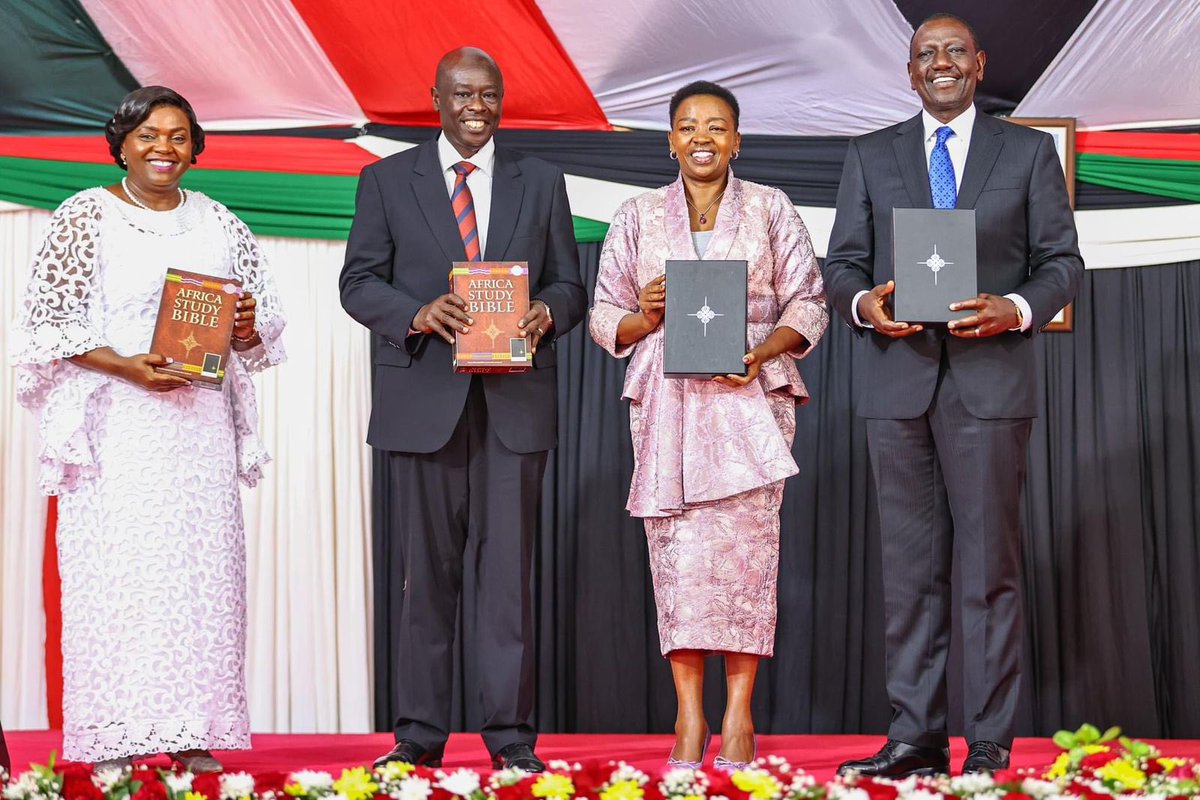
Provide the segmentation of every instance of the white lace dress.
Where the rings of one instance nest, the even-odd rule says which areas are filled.
[[[284,325],[277,294],[257,244],[247,227],[223,206],[195,191],[173,212],[154,212],[134,208],[98,187],[70,197],[55,211],[33,271],[15,341],[19,401],[37,414],[42,438],[40,477],[45,492],[59,495],[57,541],[62,587],[64,694],[64,758],[85,761],[194,748],[233,749],[250,747],[244,673],[246,617],[245,548],[238,480],[253,486],[269,457],[256,437],[257,415],[251,373],[284,360],[280,335]],[[240,280],[258,298],[256,326],[264,344],[230,359],[223,391],[191,387],[158,394],[65,360],[104,345],[125,356],[148,352],[166,269],[172,267]]]

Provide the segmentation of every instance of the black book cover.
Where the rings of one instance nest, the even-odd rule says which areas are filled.
[[[747,296],[747,262],[743,260],[668,260],[666,264],[666,305],[664,319],[664,375],[675,378],[708,378],[725,374],[746,375],[746,366],[742,360],[747,350],[746,331]]]
[[[894,317],[897,321],[914,323],[941,324],[973,314],[971,310],[954,312],[949,310],[950,303],[977,297],[977,263],[975,213],[973,209],[936,210],[895,208],[893,214],[895,292],[894,297]]]

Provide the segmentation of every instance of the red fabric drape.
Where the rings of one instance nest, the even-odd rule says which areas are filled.
[[[48,498],[43,561],[43,604],[46,624],[45,663],[47,690],[47,707],[50,729],[61,729],[63,724],[62,707],[62,695],[63,689],[61,635],[62,630],[61,607],[61,591],[57,560],[56,536],[57,520],[57,510],[56,497]]]
[[[198,157],[197,167],[248,171],[357,176],[364,166],[378,160],[376,156],[348,141],[299,137],[207,134],[205,151]],[[113,164],[105,139],[99,134],[82,136],[0,136],[0,156],[40,159],[84,163]]]
[[[351,4],[329,3],[324,0],[293,0],[293,4],[371,121],[401,125],[438,126],[430,96],[436,65],[443,53],[466,44],[481,47],[496,59],[504,76],[503,126],[514,128],[609,130],[605,114],[533,0],[495,0],[485,3],[450,0],[428,4],[398,3],[393,0],[364,0]]]
[[[1079,131],[1076,136],[1077,152],[1151,159],[1200,161],[1200,133],[1156,133],[1105,131]]]

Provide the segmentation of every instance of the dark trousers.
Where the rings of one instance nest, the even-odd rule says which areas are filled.
[[[941,747],[947,743],[946,668],[951,626],[951,569],[956,549],[960,568],[965,733],[968,741],[990,740],[1010,747],[1019,688],[1023,620],[1020,587],[1020,496],[1032,419],[978,419],[966,410],[944,357],[936,391],[928,412],[915,419],[868,419],[866,432],[878,495],[883,559],[887,688],[894,712],[888,736],[918,746]]]
[[[493,754],[513,742],[536,743],[532,722],[535,682],[534,620],[531,581],[534,536],[547,453],[516,454],[502,443],[491,426],[481,381],[475,378],[462,417],[446,446],[432,454],[390,452],[391,529],[400,537],[404,567],[404,594],[400,619],[394,622],[398,635],[396,739],[408,738],[429,749],[441,748],[450,731],[453,642],[464,571],[464,552],[469,539],[478,544],[476,651],[480,665],[484,742]]]
[[[0,728],[0,768],[3,768],[7,772],[11,773],[11,760],[7,748],[2,728]]]

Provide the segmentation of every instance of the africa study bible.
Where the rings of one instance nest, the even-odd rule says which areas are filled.
[[[453,350],[453,368],[456,373],[520,373],[528,371],[533,365],[528,341],[517,324],[528,311],[530,305],[527,261],[496,262],[470,261],[453,263],[450,273],[450,289],[467,303],[466,313],[474,320],[467,333],[456,332]]]
[[[173,269],[166,273],[159,311],[150,352],[171,358],[173,363],[154,368],[158,371],[181,376],[204,388],[220,390],[225,375],[236,311],[236,305],[242,290],[241,281]]]

